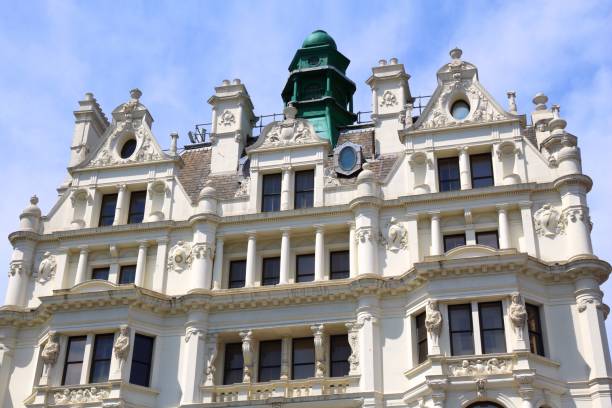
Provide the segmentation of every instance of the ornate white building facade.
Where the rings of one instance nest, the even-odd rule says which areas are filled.
[[[577,137],[567,132],[558,106],[547,107],[547,96],[537,94],[531,114],[519,114],[512,91],[508,93],[508,109],[501,107],[478,81],[477,68],[452,49],[451,60],[437,71],[438,86],[421,110],[415,108],[404,66],[395,59],[381,60],[366,83],[372,88],[372,122],[355,123],[351,100],[355,85],[344,75],[348,61],[325,32],[315,31],[296,54],[284,96],[284,119],[270,123],[254,138],[256,117],[247,89],[239,80],[223,81],[210,100],[213,121],[207,137],[180,150],[174,133],[169,151],[162,151],[152,131],[153,116],[141,102],[142,92],[133,89],[130,100],[115,108],[109,121],[91,93],[86,95],[76,111],[67,181],[59,187],[57,203],[43,216],[34,197],[20,216],[20,228],[8,237],[13,247],[5,305],[0,310],[0,405],[4,407],[450,407],[612,407],[612,370],[604,322],[610,309],[602,302],[601,284],[609,277],[610,265],[593,255],[586,197],[592,183],[582,172]]]

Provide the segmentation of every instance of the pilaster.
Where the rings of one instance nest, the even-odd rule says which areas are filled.
[[[203,310],[190,312],[188,316],[188,321],[185,326],[185,333],[181,350],[181,365],[180,386],[182,391],[181,400],[181,404],[191,404],[200,402],[200,387],[204,380],[205,366],[206,337],[208,326],[208,312]]]

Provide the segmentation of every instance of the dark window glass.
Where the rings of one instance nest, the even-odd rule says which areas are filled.
[[[455,234],[451,235],[446,235],[443,237],[444,245],[444,251],[446,252],[457,247],[466,245],[466,239],[464,234]]]
[[[470,111],[470,107],[468,103],[462,100],[459,100],[454,103],[451,108],[451,114],[454,118],[458,120],[462,120],[466,118],[468,115]]]
[[[134,152],[136,148],[137,143],[135,139],[130,139],[126,141],[122,147],[120,154],[121,158],[126,159],[130,157]]]
[[[245,286],[246,266],[246,260],[239,260],[237,261],[231,261],[230,264],[229,280],[228,285],[229,288],[239,288]]]
[[[543,342],[543,338],[542,331],[539,308],[538,306],[530,304],[526,304],[527,316],[527,323],[529,335],[530,348],[531,352],[545,357]]]
[[[486,154],[470,155],[470,165],[472,181],[472,187],[475,188],[493,186],[494,184],[492,163],[491,162],[491,153],[484,153]]]
[[[263,176],[262,185],[262,212],[280,211],[281,185],[281,173],[276,174],[269,174]]]
[[[341,335],[334,335],[329,337],[330,345],[330,377],[338,377],[348,375],[350,369],[348,360],[351,353],[350,346],[348,342],[348,337],[345,333]]]
[[[137,192],[132,192],[130,196],[130,201],[128,219],[128,224],[139,223],[143,221],[145,209],[146,197],[146,191],[139,191]]]
[[[314,280],[314,262],[315,258],[314,254],[309,254],[307,255],[300,255],[296,256],[296,282],[308,282]]]
[[[116,207],[117,203],[117,194],[105,194],[102,198],[101,210],[100,211],[99,226],[105,226],[112,225],[114,220]]]
[[[449,191],[460,190],[460,177],[458,159],[457,157],[448,158],[438,159],[439,190],[442,192]]]
[[[307,338],[301,338],[293,339],[292,356],[292,379],[300,379],[312,377],[314,376],[314,370],[315,366],[314,359],[315,356],[314,351],[314,340],[311,336]]]
[[[80,384],[81,374],[83,363],[84,354],[86,342],[86,336],[78,336],[68,338],[68,344],[62,380],[62,385],[71,385]]]
[[[262,286],[269,285],[275,285],[279,283],[280,273],[280,257],[273,257],[271,258],[264,258],[262,268]]]
[[[488,302],[486,303],[479,303],[479,314],[482,350],[483,354],[494,353],[506,353],[506,348],[504,326],[502,308],[502,302]]]
[[[496,403],[490,402],[484,401],[486,402],[478,402],[470,405],[466,408],[503,408],[502,406]]]
[[[428,354],[427,333],[425,325],[426,314],[421,312],[416,318],[416,330],[417,344],[418,362],[419,364],[423,362],[427,359]]]
[[[462,305],[451,305],[448,307],[451,343],[451,355],[469,355],[474,354],[473,329],[472,323],[471,308],[471,304],[466,304]]]
[[[133,353],[131,366],[130,379],[130,383],[148,387],[150,382],[150,376],[153,352],[154,338],[136,333],[134,341]]]
[[[298,209],[301,208],[308,208],[313,207],[314,181],[314,170],[306,170],[304,171],[299,171],[295,172],[295,193],[294,208]]]
[[[224,371],[223,384],[225,385],[237,383],[241,383],[243,380],[243,368],[244,364],[243,360],[242,343],[231,343],[225,345]]]
[[[103,334],[95,336],[91,366],[89,380],[90,383],[99,383],[108,381],[113,347],[114,334]]]
[[[259,382],[271,381],[280,379],[281,365],[281,352],[282,344],[281,340],[275,340],[271,341],[262,341],[259,345],[259,367],[258,376]]]
[[[485,231],[481,232],[476,232],[476,240],[477,244],[482,245],[488,246],[499,250],[499,242],[498,235],[497,231]]]
[[[109,274],[109,267],[103,267],[99,268],[94,268],[92,271],[92,279],[107,280],[108,280]]]
[[[349,251],[336,251],[330,253],[330,279],[344,279],[350,277],[350,260]]]
[[[125,284],[134,283],[135,281],[136,265],[123,265],[125,266],[121,266],[120,270],[119,283],[121,284]]]

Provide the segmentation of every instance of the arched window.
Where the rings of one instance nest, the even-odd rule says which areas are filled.
[[[470,405],[466,408],[504,408],[501,405],[493,402],[484,401],[482,402],[477,402]]]

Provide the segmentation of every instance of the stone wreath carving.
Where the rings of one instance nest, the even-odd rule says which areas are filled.
[[[98,402],[108,397],[110,393],[106,390],[100,390],[95,387],[85,387],[87,388],[71,389],[65,389],[62,391],[54,393],[53,400],[54,398],[54,405],[67,404]]]
[[[561,219],[561,214],[548,202],[535,212],[533,216],[536,232],[538,235],[552,238],[564,232],[564,224]]]
[[[389,251],[397,252],[401,249],[407,249],[408,245],[408,236],[406,228],[396,218],[392,217],[385,227],[384,231],[380,233],[380,240],[382,245],[386,247]]]
[[[390,107],[398,104],[397,99],[397,98],[393,92],[389,90],[386,90],[383,94],[381,98],[380,106],[383,107]]]
[[[168,269],[173,270],[177,272],[181,272],[190,268],[192,261],[192,247],[190,243],[182,241],[178,241],[171,249],[169,253],[168,265]]]
[[[235,123],[235,118],[234,114],[230,111],[229,110],[225,110],[220,117],[219,122],[220,125],[225,126],[230,126]]]
[[[57,267],[57,263],[54,255],[49,252],[45,252],[41,261],[39,265],[38,272],[38,280],[42,285],[54,277]]]
[[[512,360],[508,359],[492,358],[485,361],[479,359],[477,360],[464,360],[459,364],[448,365],[448,375],[453,376],[464,376],[485,375],[511,373],[512,372],[513,364]]]

